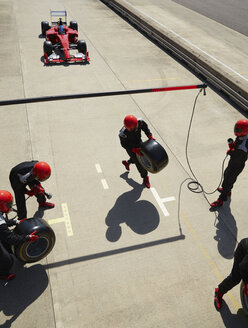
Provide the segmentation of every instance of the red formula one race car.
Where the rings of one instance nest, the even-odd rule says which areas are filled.
[[[69,27],[67,24],[67,15],[66,11],[50,11],[51,17],[51,27],[47,21],[41,21],[41,29],[42,35],[46,37],[46,41],[44,41],[43,49],[44,51],[44,63],[47,64],[51,63],[70,62],[83,62],[87,63],[90,59],[85,40],[78,40],[78,25],[76,21],[70,21]]]

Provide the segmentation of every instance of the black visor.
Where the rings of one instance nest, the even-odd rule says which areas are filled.
[[[243,131],[243,129],[241,128],[237,128],[235,125],[234,132],[235,133],[242,133]]]
[[[13,202],[14,201],[11,201],[7,202],[7,208],[10,208],[8,209],[12,208]]]

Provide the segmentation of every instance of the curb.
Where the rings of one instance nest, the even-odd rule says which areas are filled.
[[[203,54],[192,47],[183,40],[164,28],[163,28],[157,23],[148,17],[139,12],[132,6],[122,0],[101,0],[104,4],[113,9],[126,18],[134,25],[147,34],[151,38],[159,43],[164,48],[169,50],[177,57],[184,62],[185,62],[195,71],[200,74],[211,84],[231,98],[238,106],[247,111],[248,111],[248,83],[242,80],[241,78],[232,76],[228,71],[223,69],[217,65],[217,63],[206,55]]]

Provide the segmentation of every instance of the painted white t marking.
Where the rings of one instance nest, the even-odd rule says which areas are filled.
[[[175,200],[175,197],[171,196],[173,197],[161,198],[160,198],[155,188],[153,187],[151,188],[150,189],[153,195],[156,200],[162,211],[165,216],[169,216],[169,213],[166,208],[164,204],[166,202],[172,201]]]
[[[62,203],[62,207],[63,217],[61,218],[54,219],[48,220],[49,225],[50,224],[53,224],[63,222],[65,223],[67,234],[67,236],[73,236],[73,232],[70,218],[68,208],[66,203]]]

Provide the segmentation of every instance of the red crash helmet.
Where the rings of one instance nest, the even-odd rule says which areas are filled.
[[[234,134],[239,137],[244,136],[248,134],[248,121],[247,119],[243,119],[238,121],[237,121],[234,127]]]
[[[0,212],[4,213],[8,213],[11,210],[13,202],[13,197],[10,192],[4,190],[0,190]]]
[[[44,181],[48,179],[49,178],[51,174],[51,170],[50,166],[46,162],[40,161],[36,163],[33,168],[33,173],[32,173],[35,178],[40,181]]]
[[[131,130],[136,129],[138,125],[138,121],[136,117],[132,115],[127,115],[124,120],[124,127],[125,125],[126,129]]]

